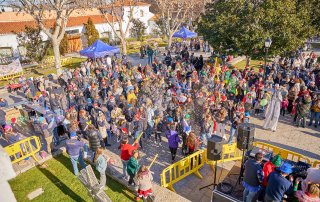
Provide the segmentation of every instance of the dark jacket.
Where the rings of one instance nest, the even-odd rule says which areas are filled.
[[[266,190],[266,194],[268,197],[268,199],[272,199],[273,201],[278,202],[282,201],[282,199],[285,193],[290,194],[293,192],[293,187],[291,182],[289,181],[278,172],[277,171],[273,171],[268,177],[268,182]]]
[[[245,165],[244,178],[244,182],[245,182],[249,185],[255,187],[259,186],[260,182],[259,181],[258,176],[257,174],[258,170],[262,170],[262,168],[260,164],[254,160],[252,159],[250,159],[246,161]]]
[[[66,141],[66,149],[69,155],[75,157],[75,156],[79,156],[80,154],[81,148],[85,147],[84,146],[84,142],[80,141],[76,139],[70,139]]]
[[[59,102],[57,99],[50,99],[51,107],[52,110],[56,110],[59,109],[59,105],[60,107]]]
[[[100,140],[101,139],[98,131],[96,130],[92,130],[88,131],[89,146],[91,150],[95,152],[99,146],[100,147],[101,147]]]

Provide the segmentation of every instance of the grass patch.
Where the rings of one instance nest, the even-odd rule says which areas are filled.
[[[258,70],[261,64],[265,65],[264,64],[264,60],[251,60],[250,63],[250,68],[252,67],[256,70]],[[246,60],[242,60],[244,61],[241,61],[233,65],[234,66],[238,68],[236,69],[244,69],[246,65]]]
[[[50,74],[56,73],[56,69],[53,65],[48,67],[42,67],[44,66],[40,65],[29,67],[24,69],[24,76],[27,78],[33,77],[35,78],[41,76],[46,76]],[[67,69],[70,68],[74,69],[75,68],[80,67],[81,62],[85,61],[87,59],[85,58],[78,58],[72,57],[74,58],[71,58],[64,64],[62,66],[63,69]],[[7,81],[3,80],[4,81],[0,81],[0,86],[4,86],[8,84],[10,80]],[[16,78],[12,80],[18,83],[18,78]]]
[[[28,194],[38,188],[43,187],[44,193],[32,200],[34,202],[57,202],[64,201],[62,202],[81,201],[92,202],[93,200],[88,194],[86,189],[73,173],[71,161],[65,154],[57,156],[57,157],[47,161],[48,167],[44,169],[37,167],[35,167],[28,171],[21,174],[9,182],[16,198],[18,202],[28,201],[27,196]],[[108,189],[106,192],[112,201],[126,202],[134,200],[134,195],[122,185],[107,177],[107,185]]]
[[[73,57],[69,59],[67,63],[63,65],[63,68],[75,68],[80,67],[80,64],[85,61],[86,61],[86,58],[77,58]]]

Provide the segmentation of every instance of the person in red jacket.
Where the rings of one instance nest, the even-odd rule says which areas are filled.
[[[275,156],[270,160],[265,163],[263,167],[264,179],[262,185],[262,189],[261,189],[258,197],[258,201],[263,201],[265,193],[266,187],[267,187],[268,177],[270,173],[274,171],[276,167],[280,167],[282,163],[282,161],[280,156],[279,154]]]
[[[128,137],[124,137],[119,147],[117,148],[121,150],[121,155],[120,155],[123,166],[123,177],[126,181],[128,178],[127,169],[127,165],[130,158],[133,150],[137,150],[139,146],[138,142],[133,145],[129,144],[128,145],[129,141]]]

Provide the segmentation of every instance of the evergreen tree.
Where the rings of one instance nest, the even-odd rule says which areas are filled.
[[[87,39],[88,45],[89,46],[93,44],[98,38],[99,40],[99,33],[95,27],[93,22],[91,18],[88,18],[88,20],[86,24],[85,25],[85,30],[86,30],[85,34]]]
[[[26,57],[32,61],[40,62],[42,60],[46,53],[46,51],[48,47],[48,43],[42,41],[41,33],[41,29],[39,27],[35,28],[26,26],[25,31],[21,33],[17,33],[17,38],[20,46],[23,46],[26,50]]]
[[[68,51],[68,41],[67,34],[65,33],[63,38],[60,43],[60,51],[61,55],[65,55]]]
[[[310,18],[310,10],[308,5],[300,4],[300,0],[266,0],[262,1],[252,0],[217,0],[206,6],[205,14],[202,15],[198,23],[198,32],[206,38],[213,47],[218,50],[223,51],[230,48],[247,56],[262,56],[264,53],[264,40],[269,37],[272,39],[272,45],[269,50],[271,55],[277,55],[286,52],[294,51],[298,46],[303,44],[308,38],[314,34],[313,27]]]
[[[133,19],[132,22],[132,26],[130,31],[132,36],[132,37],[136,37],[139,41],[142,41],[143,37],[145,34],[146,27],[145,26],[143,22],[142,22],[138,19]]]

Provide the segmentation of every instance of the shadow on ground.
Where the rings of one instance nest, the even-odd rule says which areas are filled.
[[[255,138],[255,141],[263,142],[273,145],[277,147],[281,147],[281,148],[293,151],[297,153],[299,153],[307,157],[313,158],[316,159],[320,159],[320,155],[315,153],[310,152],[305,150],[290,146],[276,142],[263,140],[264,139]]]
[[[67,195],[75,201],[84,202],[85,200],[74,192],[67,186],[62,182],[53,174],[48,170],[44,168],[41,168],[37,167],[40,171],[41,172],[57,187],[66,195]]]

